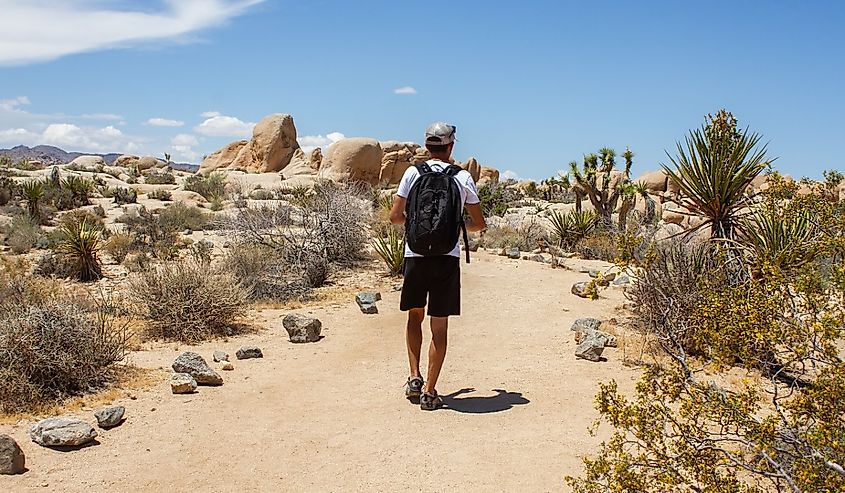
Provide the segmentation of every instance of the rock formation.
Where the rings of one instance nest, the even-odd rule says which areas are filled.
[[[381,146],[377,140],[369,138],[347,138],[334,143],[328,148],[319,171],[319,178],[339,182],[350,181],[361,182],[373,185],[378,185],[381,173],[383,153]]]
[[[241,169],[248,172],[259,173],[278,172],[284,170],[290,163],[295,151],[299,150],[299,145],[296,139],[296,128],[291,115],[278,113],[266,116],[254,128],[251,140],[234,142],[207,157],[200,166],[200,173],[206,174],[219,169]]]

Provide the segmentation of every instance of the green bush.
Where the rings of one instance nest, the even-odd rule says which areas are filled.
[[[144,179],[145,184],[156,185],[171,185],[176,183],[176,178],[172,173],[168,172],[150,172]]]
[[[207,200],[211,201],[218,200],[222,200],[225,194],[226,188],[225,180],[227,175],[220,173],[212,173],[206,176],[198,174],[189,177],[185,180],[184,187],[185,190],[195,192],[201,195]]]
[[[151,199],[163,201],[172,201],[172,194],[170,191],[162,189],[151,191],[148,196]]]
[[[163,209],[158,212],[158,220],[164,230],[178,232],[188,229],[195,231],[199,231],[205,229],[209,222],[208,215],[197,207],[192,205],[187,205],[181,202],[177,202]]]
[[[114,203],[119,204],[129,204],[137,202],[137,191],[131,188],[117,187],[111,189],[111,194],[113,198]]]
[[[507,212],[509,200],[504,187],[500,184],[488,184],[478,188],[478,194],[483,212],[486,217],[497,216],[502,216]]]

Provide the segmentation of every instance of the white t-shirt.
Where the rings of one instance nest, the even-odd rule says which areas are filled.
[[[463,208],[465,204],[476,204],[480,203],[475,182],[469,172],[462,170],[453,177],[458,184],[461,196],[461,207]],[[411,166],[406,171],[401,179],[397,193],[398,196],[407,199],[413,185],[420,175],[415,166]],[[437,160],[430,160],[426,163],[434,170],[443,171],[450,164]],[[460,238],[453,249],[448,255],[460,258],[461,254],[460,249]],[[419,257],[423,256],[413,252],[406,242],[405,251],[405,257]]]

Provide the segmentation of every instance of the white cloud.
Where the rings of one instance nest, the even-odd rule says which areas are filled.
[[[28,97],[24,96],[20,96],[12,99],[0,100],[0,110],[11,111],[21,111],[16,108],[22,105],[29,105],[30,101]]]
[[[194,136],[189,134],[179,134],[171,139],[171,145],[190,146],[194,146],[199,145],[198,139]]]
[[[178,134],[171,139],[171,150],[173,150],[177,159],[195,162],[201,157],[199,153],[194,150],[195,146],[199,145],[199,141],[195,136],[188,134]]]
[[[92,127],[83,127],[70,123],[53,123],[48,125],[41,131],[22,128],[15,128],[0,130],[0,143],[12,145],[26,145],[31,146],[44,144],[57,146],[69,151],[101,153],[118,152],[129,152],[138,148],[138,144],[131,138],[118,129],[111,125],[102,128]]]
[[[307,135],[298,137],[298,142],[305,153],[309,153],[317,147],[325,148],[333,143],[345,138],[345,135],[339,132],[331,132],[324,136],[322,135]]]
[[[58,2],[51,0],[0,0],[0,55],[0,65],[16,65],[52,60],[71,54],[113,48],[124,48],[162,40],[181,39],[190,34],[225,22],[244,13],[251,7],[266,0],[162,0],[162,6],[130,9],[125,7],[125,2],[114,0],[65,0]]]
[[[394,89],[394,94],[406,95],[410,95],[417,94],[417,90],[414,87],[410,86],[405,86]]]
[[[176,120],[160,118],[149,118],[145,123],[147,125],[163,127],[179,127],[184,126],[185,122]]]
[[[515,172],[511,170],[504,170],[506,171],[502,172],[500,176],[502,180],[507,180],[511,179],[516,180],[520,180],[520,179],[519,175]]]
[[[217,111],[206,111],[208,112],[203,112],[200,116],[207,119],[207,118],[211,118],[219,116],[221,116],[221,113]]]
[[[115,114],[107,113],[95,113],[91,114],[83,114],[78,117],[82,119],[93,120],[116,121],[123,121],[123,116]]]
[[[197,133],[208,136],[223,137],[240,137],[244,138],[250,136],[253,128],[257,124],[244,122],[235,117],[221,115],[217,115],[210,117],[194,128]]]

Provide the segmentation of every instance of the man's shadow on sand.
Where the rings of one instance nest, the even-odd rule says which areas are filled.
[[[477,414],[501,412],[511,409],[515,406],[528,404],[530,401],[520,393],[516,392],[510,392],[500,389],[493,389],[497,394],[493,396],[481,397],[458,397],[458,396],[475,392],[475,388],[465,388],[442,397],[445,409],[451,410],[462,413],[468,413]]]

